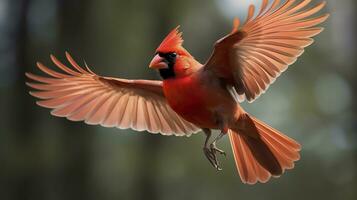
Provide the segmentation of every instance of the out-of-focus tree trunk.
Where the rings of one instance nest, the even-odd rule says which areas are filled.
[[[353,87],[352,91],[353,98],[352,96],[353,101],[352,102],[353,106],[354,114],[353,118],[356,119],[357,117],[357,100],[356,102],[357,96],[357,73],[353,73],[354,70],[355,72],[357,61],[357,57],[356,55],[353,57],[354,59],[352,62],[351,69],[352,67],[351,73],[352,77],[350,77],[350,81],[353,81]],[[350,132],[354,134],[352,137],[354,138],[352,144],[355,149],[354,154],[355,155],[354,158],[357,158],[357,151],[356,147],[357,143],[357,137],[354,130],[357,130],[357,123],[353,122],[352,123],[352,128],[351,126]],[[357,26],[355,22],[352,26],[353,26],[353,30],[354,34],[350,34],[355,36],[357,32]],[[352,21],[356,21],[357,17],[357,16],[356,12],[353,12]],[[354,7],[353,11],[356,11],[357,9],[357,3],[355,0],[353,6]],[[354,51],[352,51],[356,54],[357,50],[357,46],[355,44],[354,47]],[[354,194],[357,196],[357,192],[356,190]],[[354,41],[356,41],[356,38],[354,38]],[[357,159],[354,160],[357,162]]]
[[[12,113],[10,122],[13,123],[11,127],[15,127],[17,135],[15,136],[17,141],[19,145],[26,145],[33,136],[32,129],[32,122],[33,117],[32,113],[31,104],[29,100],[30,98],[26,91],[27,91],[25,84],[25,72],[28,71],[30,65],[31,65],[27,59],[28,31],[28,26],[26,18],[29,10],[30,0],[19,0],[10,5],[9,13],[17,14],[18,16],[13,23],[15,24],[15,27],[9,32],[13,33],[11,38],[13,43],[14,48],[15,62],[15,66],[12,66],[16,69],[15,84],[15,88],[12,92],[14,96],[13,97],[13,102],[12,102],[14,110]],[[8,23],[10,28],[10,23]]]
[[[7,49],[9,54],[14,56],[14,66],[10,66],[15,72],[13,89],[10,92],[11,101],[10,105],[12,109],[7,118],[11,127],[15,128],[11,136],[14,140],[11,144],[12,149],[16,154],[9,167],[14,167],[23,172],[11,177],[8,183],[14,184],[10,191],[5,191],[8,195],[9,198],[23,200],[42,197],[40,192],[43,185],[40,180],[41,172],[35,168],[36,161],[29,163],[27,161],[29,155],[40,159],[42,155],[32,155],[39,153],[34,151],[33,144],[36,139],[36,134],[33,129],[33,125],[32,125],[35,114],[32,110],[33,106],[27,91],[25,84],[25,73],[30,68],[31,64],[27,58],[28,46],[28,24],[27,17],[29,12],[30,0],[16,0],[7,2],[9,6],[6,25],[9,40],[6,42],[9,42]],[[20,165],[19,163],[23,163],[25,165]],[[2,197],[7,196],[5,193]]]
[[[94,135],[94,128],[79,122],[70,122],[64,119],[61,126],[65,128],[61,132],[62,136],[61,141],[62,149],[65,154],[64,167],[58,174],[59,187],[60,194],[63,195],[60,199],[91,199],[91,194],[90,177],[92,144]],[[82,60],[79,53],[85,51],[87,42],[86,31],[86,19],[91,1],[85,0],[78,0],[74,1],[70,0],[58,0],[58,29],[59,27],[58,39],[56,47],[56,52],[63,62],[65,58],[64,51],[68,51],[72,53],[73,57],[77,58],[78,63],[82,66]]]

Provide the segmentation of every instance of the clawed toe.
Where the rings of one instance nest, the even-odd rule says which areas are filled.
[[[226,153],[222,150],[216,147],[215,143],[212,143],[210,146],[211,153],[212,151],[215,155],[217,152],[220,153],[222,156],[223,154],[226,158]]]
[[[220,171],[223,169],[221,168],[216,156],[216,152],[218,152],[222,154],[222,152],[217,151],[211,148],[210,148],[204,147],[206,148],[203,148],[204,153],[206,157],[214,168],[218,171]]]
[[[203,151],[206,157],[211,164],[217,171],[221,171],[222,169],[217,159],[216,154],[218,153],[222,155],[226,156],[226,153],[222,150],[217,148],[215,143],[218,140],[224,135],[224,132],[221,132],[219,136],[209,145],[208,141],[211,136],[211,132],[210,129],[203,129],[204,133],[206,134],[206,138],[205,143],[203,149]]]
[[[212,153],[210,149],[205,147],[203,149],[205,155],[208,160],[212,165],[213,167],[217,168],[216,159],[215,155],[213,154]]]

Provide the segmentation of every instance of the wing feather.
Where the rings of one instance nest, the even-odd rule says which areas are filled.
[[[249,6],[247,19],[240,29],[234,25],[233,32],[218,41],[212,54],[205,67],[215,72],[219,78],[223,78],[228,84],[232,84],[237,92],[238,96],[251,102],[261,95],[276,79],[281,73],[287,69],[289,65],[293,64],[297,59],[304,52],[304,48],[313,43],[312,37],[320,33],[324,29],[320,27],[315,27],[327,19],[329,14],[313,17],[314,15],[325,7],[326,2],[322,2],[309,8],[305,8],[310,4],[311,0],[288,0],[281,4],[279,0],[275,0],[269,8],[267,0],[262,0],[261,8],[257,16],[254,18],[254,6]]]
[[[109,121],[110,119],[111,114],[114,113],[115,108],[117,105],[119,98],[120,100],[120,95],[116,93],[115,94],[111,96],[107,102],[108,106],[108,108],[106,114],[102,116],[102,120],[100,124],[105,127],[114,127],[113,122],[114,121]]]
[[[44,77],[29,73],[25,75],[34,82],[28,82],[27,85],[36,90],[29,93],[40,100],[36,103],[41,106],[52,109],[52,115],[66,118],[73,121],[83,121],[88,124],[95,125],[99,124],[106,127],[116,127],[124,129],[129,128],[140,131],[146,130],[152,133],[159,133],[166,135],[188,136],[199,131],[199,128],[183,119],[173,111],[167,103],[162,90],[162,81],[116,79],[115,78],[98,76],[86,66],[86,70],[79,66],[69,53],[66,52],[66,57],[73,68],[68,67],[58,60],[55,56],[51,55],[51,59],[61,72],[50,69],[41,63],[37,63],[38,68],[50,77]]]

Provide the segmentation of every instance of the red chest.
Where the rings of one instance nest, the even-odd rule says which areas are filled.
[[[191,76],[178,79],[169,79],[163,81],[163,87],[165,96],[169,104],[173,110],[188,121],[200,126],[204,127],[211,126],[214,121],[212,118],[212,114],[207,103],[207,92],[202,86],[198,80]]]
[[[197,106],[204,104],[200,89],[198,85],[194,79],[190,77],[184,77],[186,78],[174,79],[164,80],[163,85],[164,93],[169,104],[175,111],[182,114],[185,113],[195,110],[197,110]]]

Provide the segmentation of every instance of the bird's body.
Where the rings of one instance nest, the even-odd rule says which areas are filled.
[[[190,122],[195,124],[199,127],[213,129],[221,129],[223,124],[223,120],[234,119],[237,114],[239,106],[222,82],[215,76],[212,73],[202,68],[192,74],[179,78],[163,80],[163,91],[168,102],[172,109],[178,113],[185,119]],[[223,114],[226,116],[221,116]]]
[[[251,102],[264,93],[277,77],[303,53],[305,47],[313,42],[312,37],[321,32],[322,28],[315,26],[326,20],[328,16],[311,17],[325,6],[325,1],[311,8],[305,8],[311,0],[302,0],[295,4],[295,0],[288,0],[281,5],[279,0],[275,0],[269,5],[268,0],[262,0],[262,5],[258,14],[254,16],[254,6],[249,7],[248,16],[243,26],[239,28],[239,20],[235,20],[232,32],[216,42],[212,55],[205,64],[201,64],[182,46],[183,40],[177,28],[170,32],[157,49],[149,67],[159,71],[162,81],[146,80],[131,80],[99,76],[89,69],[85,70],[78,65],[67,52],[66,56],[73,68],[68,67],[51,55],[52,60],[64,73],[55,72],[40,63],[36,64],[41,70],[51,76],[50,78],[27,73],[28,78],[39,83],[26,83],[32,88],[37,90],[29,94],[41,99],[37,103],[41,106],[53,109],[52,114],[75,121],[84,121],[88,124],[99,124],[106,127],[131,128],[140,131],[144,130],[165,135],[188,136],[201,130],[207,135],[203,148],[204,153],[208,160],[217,170],[221,169],[216,154],[226,154],[216,147],[216,142],[228,133],[237,167],[242,182],[250,184],[268,181],[271,176],[279,177],[286,169],[291,169],[299,158],[300,145],[294,140],[245,112],[239,103],[245,100]],[[211,129],[217,129],[221,132],[210,144]]]

